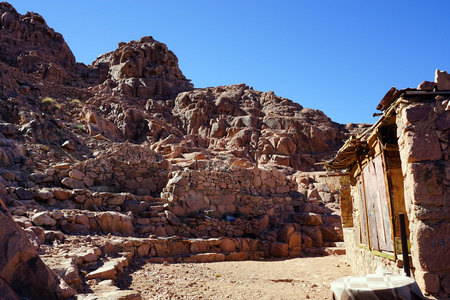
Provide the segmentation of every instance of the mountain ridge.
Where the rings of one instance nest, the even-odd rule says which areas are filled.
[[[149,36],[128,43],[120,42],[117,49],[101,55],[89,66],[77,63],[63,36],[47,26],[45,20],[37,13],[18,14],[10,4],[4,2],[1,7],[2,15],[1,37],[3,48],[0,68],[2,76],[0,95],[4,98],[14,98],[15,105],[21,108],[22,116],[10,109],[6,109],[2,119],[21,120],[13,123],[26,140],[34,141],[44,134],[46,143],[61,144],[68,141],[81,149],[78,134],[70,130],[61,134],[57,137],[52,134],[54,118],[66,123],[69,118],[73,124],[65,127],[80,130],[85,139],[99,134],[110,141],[159,142],[174,134],[179,141],[184,135],[196,135],[197,146],[203,145],[212,155],[222,148],[255,163],[255,154],[260,163],[307,171],[316,170],[315,164],[328,154],[337,149],[353,127],[358,129],[359,125],[343,125],[333,122],[321,111],[304,108],[291,100],[279,97],[272,92],[257,92],[245,84],[196,89],[179,69],[177,56],[164,45]],[[33,129],[31,118],[23,115],[44,113],[51,123],[37,120],[43,128]],[[26,102],[31,103],[33,108],[27,108]],[[93,148],[84,152],[95,152]],[[259,152],[250,155],[248,151]],[[89,120],[88,116],[96,115]],[[34,132],[40,130],[43,134]]]

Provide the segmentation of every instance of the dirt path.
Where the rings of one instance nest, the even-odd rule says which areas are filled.
[[[118,282],[121,289],[133,289],[142,293],[143,299],[294,299],[330,299],[331,294],[329,286],[330,282],[340,277],[350,275],[351,271],[349,266],[345,262],[345,256],[327,256],[325,257],[301,258],[282,260],[274,260],[185,264],[153,264],[136,261],[127,268],[127,272]]]

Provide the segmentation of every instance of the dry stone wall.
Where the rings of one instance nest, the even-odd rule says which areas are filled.
[[[215,171],[205,170],[200,172],[191,170],[185,171],[176,171],[169,174],[170,178],[166,187],[161,195],[170,202],[172,211],[177,215],[182,216],[190,212],[209,210],[212,216],[219,217],[227,213],[231,214],[236,213],[256,215],[269,214],[270,216],[279,215],[283,212],[293,211],[291,194],[300,197],[305,196],[298,193],[288,193],[297,189],[297,183],[286,178],[286,175],[276,169],[266,170],[255,167],[251,169],[233,168],[228,171]]]
[[[410,99],[418,101],[411,104],[401,103],[397,109],[397,123],[399,143],[403,174],[405,178],[405,203],[410,223],[410,238],[412,247],[411,251],[413,264],[416,269],[416,277],[421,288],[430,293],[443,293],[450,294],[450,260],[441,258],[448,256],[448,245],[450,245],[450,155],[450,99],[443,96],[437,96],[432,101],[424,102],[419,99]],[[440,90],[449,80],[438,70],[436,76],[436,82],[433,86]]]
[[[0,236],[2,243],[8,245],[0,257],[0,275],[1,297],[4,299],[21,299],[16,292],[19,291],[22,298],[36,299],[34,298],[37,294],[46,299],[60,299],[69,298],[75,295],[75,291],[71,288],[44,264],[38,254],[35,250],[24,232],[12,219],[2,200],[0,200],[0,221],[2,225],[0,229]]]
[[[48,230],[59,230],[66,234],[109,234],[127,236],[163,238],[173,236],[187,238],[252,238],[278,245],[284,249],[279,256],[298,256],[302,250],[313,253],[320,252],[323,246],[330,246],[342,240],[342,230],[339,216],[334,214],[332,210],[324,206],[323,202],[335,201],[333,192],[318,176],[312,177],[307,173],[288,176],[275,168],[267,170],[258,168],[230,167],[223,166],[218,170],[195,170],[171,166],[168,161],[158,159],[154,152],[145,145],[137,145],[127,143],[115,145],[98,157],[74,164],[64,163],[51,166],[43,172],[27,175],[19,172],[3,171],[1,178],[5,184],[3,192],[8,199],[9,208],[22,227],[42,227]]]
[[[126,144],[115,144],[109,150],[95,158],[74,165],[66,164],[59,164],[46,171],[48,175],[54,173],[54,179],[61,182],[63,186],[73,189],[88,189],[96,191],[123,192],[128,192],[138,196],[158,194],[167,183],[169,162],[157,157],[156,153],[149,149],[146,144],[141,145]]]

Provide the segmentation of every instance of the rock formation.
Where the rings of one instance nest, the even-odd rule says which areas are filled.
[[[28,238],[22,229],[16,224],[7,210],[3,202],[0,199],[0,222],[2,225],[0,231],[0,235],[2,242],[0,261],[0,290],[3,291],[1,295],[6,299],[21,299],[26,296],[29,299],[61,299],[74,296],[77,293],[71,288],[58,276],[45,265],[31,244]]]
[[[20,15],[9,3],[3,2],[0,5],[1,20],[0,29],[2,33],[0,36],[0,60],[10,66],[15,67],[26,73],[32,74],[42,79],[46,79],[61,83],[67,83],[69,80],[68,74],[75,65],[75,58],[68,46],[65,42],[62,35],[49,28],[42,16],[36,13],[29,12],[25,15]]]
[[[43,18],[35,13],[19,14],[9,3],[1,2],[0,8],[0,198],[4,201],[3,216],[25,249],[8,253],[0,267],[0,291],[16,297],[32,297],[40,287],[19,285],[16,278],[2,272],[16,257],[27,256],[20,261],[38,263],[40,272],[29,275],[46,277],[49,290],[56,290],[60,281],[39,261],[35,251],[68,284],[79,294],[87,294],[103,286],[99,293],[122,295],[123,299],[139,299],[138,292],[118,291],[113,282],[133,258],[146,257],[153,262],[198,262],[323,254],[342,239],[340,217],[336,214],[338,195],[336,182],[322,177],[320,162],[338,148],[345,137],[365,127],[357,124],[340,125],[332,121],[321,111],[306,108],[271,92],[256,91],[244,84],[195,89],[179,68],[177,58],[166,46],[150,37],[119,44],[118,49],[100,56],[89,67],[76,62],[62,35],[49,28]],[[11,251],[10,242],[1,242],[0,251]],[[11,223],[7,208],[24,233]]]
[[[142,38],[138,41],[132,41],[128,43],[120,43],[118,49],[100,56],[93,62],[93,66],[99,69],[100,81],[111,88],[114,95],[122,95],[141,98],[158,97],[165,98],[172,97],[180,92],[193,89],[193,85],[187,80],[178,67],[178,60],[172,51],[169,50],[165,44],[159,42],[148,36]]]

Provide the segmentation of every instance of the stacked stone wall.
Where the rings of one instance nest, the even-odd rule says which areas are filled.
[[[228,171],[213,171],[207,170],[201,171],[189,170],[170,172],[167,186],[163,189],[162,198],[166,198],[171,203],[171,209],[177,216],[183,216],[191,212],[211,210],[210,215],[221,218],[224,214],[248,214],[256,216],[267,214],[271,216],[279,216],[283,213],[295,211],[291,201],[307,199],[305,195],[293,192],[297,190],[297,182],[286,178],[286,175],[276,169],[266,170],[255,167],[251,169],[239,168],[232,168]]]
[[[46,175],[54,175],[54,181],[60,181],[63,186],[74,189],[85,189],[114,192],[128,192],[139,196],[146,195],[159,194],[167,182],[170,164],[167,160],[162,159],[146,146],[132,145],[127,142],[121,145],[117,144],[106,153],[98,157],[87,160],[74,165],[68,164],[59,164],[48,170]]]
[[[38,231],[37,227],[72,235],[106,235],[163,238],[177,236],[187,240],[195,238],[248,238],[266,242],[276,248],[268,253],[279,257],[298,256],[303,252],[316,254],[323,253],[323,247],[334,246],[343,239],[340,216],[323,204],[335,201],[336,188],[319,174],[303,173],[288,176],[276,168],[269,169],[249,168],[224,165],[220,168],[199,170],[186,168],[172,167],[169,161],[160,158],[146,145],[114,144],[105,153],[82,162],[57,164],[48,167],[44,172],[28,174],[4,170],[0,175],[0,181],[6,185],[2,192],[16,221],[30,232]]]
[[[450,294],[450,259],[445,259],[449,254],[450,236],[450,144],[450,99],[442,96],[437,96],[433,101],[424,102],[419,99],[409,99],[417,102],[400,104],[397,110],[397,132],[403,173],[405,180],[405,203],[408,214],[410,234],[412,262],[415,269],[415,276],[421,288],[429,293],[436,294],[441,293]]]
[[[352,269],[352,273],[359,275],[382,273],[387,273],[398,274],[402,273],[402,269],[399,269],[397,265],[394,261],[378,256],[374,255],[366,249],[360,247],[359,235],[360,234],[356,232],[360,229],[356,227],[348,228],[343,227],[343,231],[345,244],[347,254],[346,258]]]

